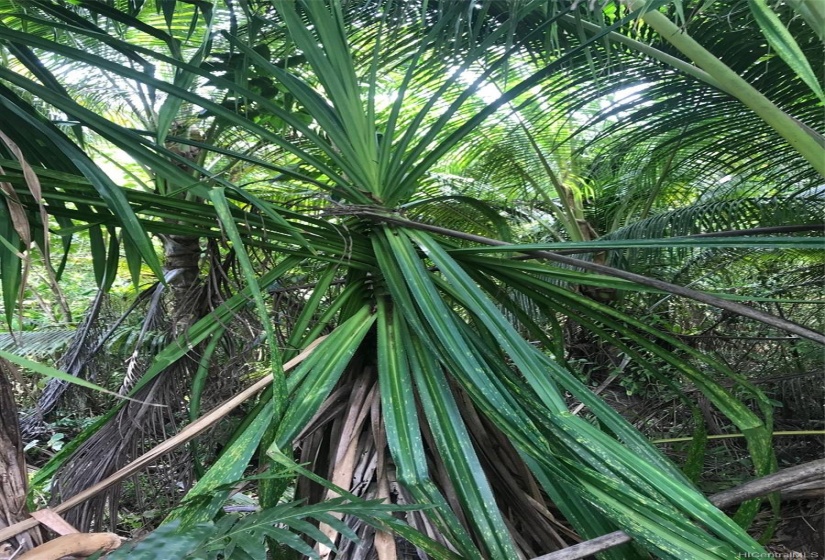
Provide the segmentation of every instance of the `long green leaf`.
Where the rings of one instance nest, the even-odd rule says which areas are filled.
[[[819,79],[793,36],[783,24],[775,12],[770,8],[765,0],[747,0],[752,13],[768,42],[776,51],[785,63],[792,68],[799,78],[807,84],[822,103],[825,103],[825,96]]]
[[[280,417],[286,405],[287,393],[285,374],[282,368],[281,353],[276,340],[273,326],[269,316],[269,311],[264,300],[260,285],[241,236],[236,226],[223,188],[214,188],[209,191],[210,199],[214,206],[223,227],[233,244],[233,248],[238,259],[242,272],[252,296],[256,310],[266,333],[267,344],[269,349],[271,373],[273,377],[273,383],[275,414],[276,419]]]
[[[396,464],[398,479],[419,502],[436,504],[436,509],[428,513],[440,530],[450,537],[454,545],[466,557],[481,556],[469,535],[431,479],[425,453],[410,370],[410,356],[408,351],[412,342],[403,326],[403,320],[386,299],[382,298],[378,304],[378,342],[379,382],[381,387],[382,413],[386,428],[387,445]]]
[[[57,379],[82,387],[122,398],[121,396],[100,386],[57,369],[31,360],[10,352],[0,350],[0,357],[41,375]]]
[[[183,506],[173,511],[166,519],[165,524],[179,519],[181,526],[188,527],[211,521],[218,512],[231,491],[225,486],[242,478],[243,474],[271,421],[274,409],[271,399],[252,420],[240,436],[228,445],[216,462],[187,494]]]
[[[0,287],[2,287],[3,297],[2,296],[6,324],[11,328],[22,282],[22,264],[20,247],[21,243],[20,237],[14,227],[5,197],[0,203]]]
[[[437,446],[466,511],[470,514],[469,520],[487,551],[487,555],[494,558],[510,558],[518,556],[485,473],[477,456],[471,439],[454,399],[449,384],[440,367],[429,353],[421,353],[423,346],[417,345],[411,368],[426,416]]]
[[[368,305],[363,307],[341,324],[320,344],[318,349],[293,372],[287,380],[289,388],[290,400],[277,429],[277,433],[273,445],[278,448],[285,448],[312,417],[327,397],[374,322],[375,318]]]

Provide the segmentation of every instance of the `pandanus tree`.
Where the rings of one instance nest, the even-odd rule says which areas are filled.
[[[259,506],[271,514],[268,530],[228,530],[240,556],[275,540],[305,551],[306,545],[273,525],[280,522],[318,542],[318,555],[344,557],[403,555],[392,530],[434,558],[519,558],[565,547],[572,533],[588,539],[622,528],[636,543],[604,553],[606,557],[727,558],[761,549],[743,529],[760,504],[745,503],[736,522],[708,502],[686,475],[580,381],[566,362],[564,326],[574,322],[656,376],[664,364],[692,384],[744,434],[758,476],[775,469],[771,448],[771,405],[764,395],[724,364],[594,296],[587,288],[675,293],[823,342],[821,333],[727,299],[607,266],[623,261],[563,256],[556,249],[600,255],[632,246],[654,252],[669,247],[809,248],[819,240],[811,237],[749,237],[592,240],[605,229],[577,189],[600,180],[600,192],[616,193],[634,157],[641,161],[632,209],[608,217],[621,226],[668,208],[661,195],[729,173],[749,182],[781,152],[782,172],[765,173],[783,192],[819,181],[820,137],[796,119],[808,119],[821,100],[807,76],[803,48],[775,29],[777,15],[756,1],[753,10],[791,51],[780,75],[808,101],[797,106],[740,109],[754,94],[706,52],[676,44],[705,69],[683,62],[671,48],[653,49],[634,33],[635,6],[612,5],[596,12],[576,2],[347,2],[313,0],[227,5],[165,2],[157,13],[142,2],[37,2],[3,4],[0,37],[8,64],[0,69],[3,193],[2,288],[9,322],[23,278],[21,259],[34,241],[47,254],[50,229],[68,244],[77,229],[88,228],[99,285],[104,292],[117,274],[120,250],[136,282],[144,263],[159,281],[141,300],[149,316],[142,332],[165,325],[150,355],[140,336],[120,392],[128,395],[39,472],[40,481],[54,476],[55,498],[62,501],[99,482],[133,457],[153,418],[163,431],[186,416],[195,421],[228,377],[240,385],[248,372],[237,361],[263,355],[269,383],[212,461],[189,449],[197,481],[165,527],[190,536],[218,518],[234,484],[257,462]],[[138,189],[116,184],[87,155],[102,140],[137,163]],[[281,504],[290,481],[264,473],[301,473],[293,494],[314,503],[331,498],[338,517],[313,509],[318,529]],[[523,244],[509,219],[540,207],[559,244]],[[781,147],[774,150],[710,144],[700,127],[735,137],[753,126]],[[116,490],[108,502],[86,502],[70,512],[69,519],[85,530],[116,516]],[[592,111],[597,100],[641,83],[652,100]],[[116,96],[83,91],[79,72],[123,90]],[[703,103],[680,113],[670,94],[685,86]],[[367,498],[407,507],[403,524],[395,520]],[[656,230],[661,236],[704,233],[712,220],[694,228]],[[523,187],[538,204],[527,207],[506,193]],[[615,154],[582,159],[589,142]],[[569,412],[573,400],[589,408],[590,420]],[[517,186],[491,170],[512,169],[520,179]],[[164,265],[157,258],[152,235],[163,239]],[[663,11],[646,15],[666,31]],[[658,116],[676,127],[650,130]],[[617,80],[605,83],[598,70],[609,68]],[[719,384],[720,377],[734,380],[736,393]],[[82,376],[87,357],[68,370]],[[731,219],[721,229],[744,229]],[[699,14],[699,30],[713,17]]]

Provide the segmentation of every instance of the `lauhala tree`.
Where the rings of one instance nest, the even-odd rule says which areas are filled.
[[[253,312],[266,344],[273,385],[243,421],[217,461],[202,476],[170,519],[188,528],[213,519],[252,458],[327,479],[338,488],[332,493],[301,480],[296,493],[317,500],[341,491],[430,507],[407,518],[419,535],[396,528],[433,556],[513,558],[563,546],[547,504],[559,510],[583,537],[594,537],[622,527],[641,547],[605,553],[607,557],[630,558],[648,551],[662,558],[724,558],[761,549],[738,525],[707,502],[687,478],[624,420],[590,393],[566,366],[561,324],[569,316],[653,372],[666,362],[694,384],[746,435],[757,474],[771,471],[770,407],[760,392],[742,383],[762,409],[760,418],[705,371],[736,377],[726,366],[627,315],[578,293],[573,284],[634,291],[636,284],[570,268],[570,264],[593,270],[593,263],[560,260],[567,266],[502,257],[471,244],[490,240],[425,223],[405,218],[405,207],[427,208],[424,188],[439,163],[502,108],[528,102],[532,91],[586,60],[609,32],[564,35],[571,43],[536,64],[525,53],[581,15],[574,4],[549,11],[545,2],[508,3],[356,4],[278,1],[215,14],[227,31],[205,42],[220,42],[220,55],[210,60],[207,48],[184,57],[172,48],[176,37],[139,19],[140,4],[122,8],[90,4],[74,10],[38,2],[30,12],[5,16],[0,38],[27,57],[37,79],[3,68],[4,130],[33,130],[40,145],[18,135],[9,142],[23,149],[7,155],[9,183],[24,206],[37,211],[39,199],[63,228],[84,222],[109,226],[111,246],[96,251],[107,275],[114,275],[119,227],[132,271],[142,260],[163,276],[147,234],[179,235],[186,239],[228,239],[242,284],[154,357],[131,388],[134,395],[187,359],[205,372],[234,315]],[[151,135],[120,125],[78,103],[35,57],[60,56],[140,84],[149,93],[167,95]],[[152,193],[118,188],[62,133],[32,111],[20,91],[64,112],[151,170],[157,181]],[[296,272],[309,270],[314,285],[285,330],[274,325],[266,294],[289,286]],[[174,119],[183,106],[200,107],[213,132],[206,140],[168,136]],[[17,229],[7,222],[3,283],[8,310],[20,283]],[[114,410],[42,471],[48,477],[84,445],[104,445]],[[237,167],[262,169],[277,189],[255,188],[231,180]],[[278,479],[260,482],[261,507],[275,508],[285,488]],[[329,336],[288,376],[282,364],[327,331]],[[392,558],[396,544],[379,533],[372,540],[362,526],[362,547],[375,547]],[[598,426],[568,412],[565,392],[590,407]],[[113,34],[89,20],[142,32],[160,43]],[[499,250],[561,260],[543,247],[513,245]],[[753,316],[816,339],[818,335],[798,325],[750,311]],[[493,80],[502,84],[498,100],[482,103],[477,92]],[[42,31],[55,30],[104,50],[79,49]],[[345,529],[328,517],[320,530],[334,540]],[[174,69],[171,80],[154,75],[154,63]],[[778,240],[735,241],[758,247],[779,246]],[[748,309],[713,297],[706,301],[743,312]],[[170,140],[197,148],[197,157],[170,145]],[[79,462],[59,476],[86,476]],[[312,202],[290,202],[282,193],[297,192]],[[641,244],[653,249],[669,242],[653,239]],[[77,515],[81,525],[103,516]],[[254,154],[241,146],[269,145]],[[175,11],[166,11],[170,31]]]

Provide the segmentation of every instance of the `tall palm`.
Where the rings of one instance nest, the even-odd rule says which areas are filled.
[[[216,15],[230,30],[217,39],[217,60],[187,59],[83,25],[88,12],[60,10],[7,18],[0,39],[103,69],[170,95],[164,123],[185,103],[199,107],[218,133],[209,145],[190,138],[171,138],[161,126],[153,139],[89,112],[42,74],[41,84],[9,69],[0,69],[0,79],[72,116],[150,169],[165,187],[149,194],[116,188],[58,130],[32,113],[12,89],[2,89],[8,131],[16,118],[55,148],[47,154],[18,136],[25,159],[62,184],[40,183],[49,210],[56,216],[122,228],[127,262],[143,259],[161,274],[146,232],[228,240],[246,285],[159,353],[134,386],[137,392],[196,348],[204,367],[226,331],[226,320],[253,301],[267,343],[274,385],[246,418],[217,461],[189,493],[190,502],[172,516],[187,525],[212,519],[253,456],[297,469],[296,460],[339,487],[361,495],[433,506],[407,521],[435,541],[415,540],[433,555],[502,558],[532,555],[564,545],[563,530],[551,521],[550,503],[586,538],[621,528],[659,557],[723,558],[760,549],[738,526],[708,503],[680,472],[623,419],[597,399],[565,368],[560,323],[570,316],[654,372],[658,363],[668,363],[690,380],[746,434],[758,473],[771,470],[769,405],[759,391],[747,388],[762,407],[762,419],[709,377],[703,368],[734,376],[732,371],[665,334],[569,288],[573,282],[633,291],[633,284],[567,268],[487,255],[458,232],[408,220],[398,210],[422,202],[422,191],[440,162],[501,108],[532,101],[531,88],[566,78],[566,68],[591,61],[600,37],[581,39],[573,3],[556,14],[543,11],[544,2],[412,5],[408,2],[356,5],[280,1]],[[307,271],[314,288],[285,333],[272,326],[266,292],[289,291],[297,271]],[[170,42],[164,30],[141,23],[136,3],[126,13],[97,7],[98,17]],[[113,50],[118,56],[104,57],[43,36],[36,30],[52,28]],[[286,377],[281,364],[334,325],[328,337],[295,372]],[[9,173],[9,181],[28,209],[37,210],[31,177]],[[536,42],[562,32],[564,49],[535,64]],[[256,188],[233,181],[238,168],[255,168],[274,188]],[[565,391],[589,407],[603,430],[568,412]],[[272,507],[282,495],[282,484],[262,482],[261,506]],[[493,103],[478,98],[481,85],[495,80],[506,92]],[[154,78],[150,59],[176,69],[173,80]],[[168,139],[203,150],[195,162],[167,144]],[[392,551],[393,542],[364,530],[366,545]],[[327,491],[301,481],[297,493],[317,499]],[[19,274],[3,275],[4,294],[15,292]],[[271,145],[255,155],[238,148],[259,142]],[[3,254],[6,271],[18,264],[7,246]],[[629,548],[607,555],[630,559],[641,552]],[[206,88],[229,92],[219,103]],[[266,271],[254,265],[266,253]],[[301,192],[297,204],[283,193]],[[331,523],[321,529],[335,536]]]

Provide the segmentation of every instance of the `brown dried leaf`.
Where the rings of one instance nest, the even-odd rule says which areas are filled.
[[[0,189],[6,197],[7,201],[7,205],[13,226],[17,233],[24,242],[27,248],[31,240],[31,234],[28,221],[25,210],[21,203],[17,194],[11,184],[7,182],[0,181]],[[0,166],[0,175],[5,175],[4,169]],[[23,254],[18,254],[18,257],[23,258]]]
[[[48,508],[44,508],[32,512],[29,514],[45,526],[60,536],[64,535],[78,533],[80,532],[70,524],[57,513]]]

